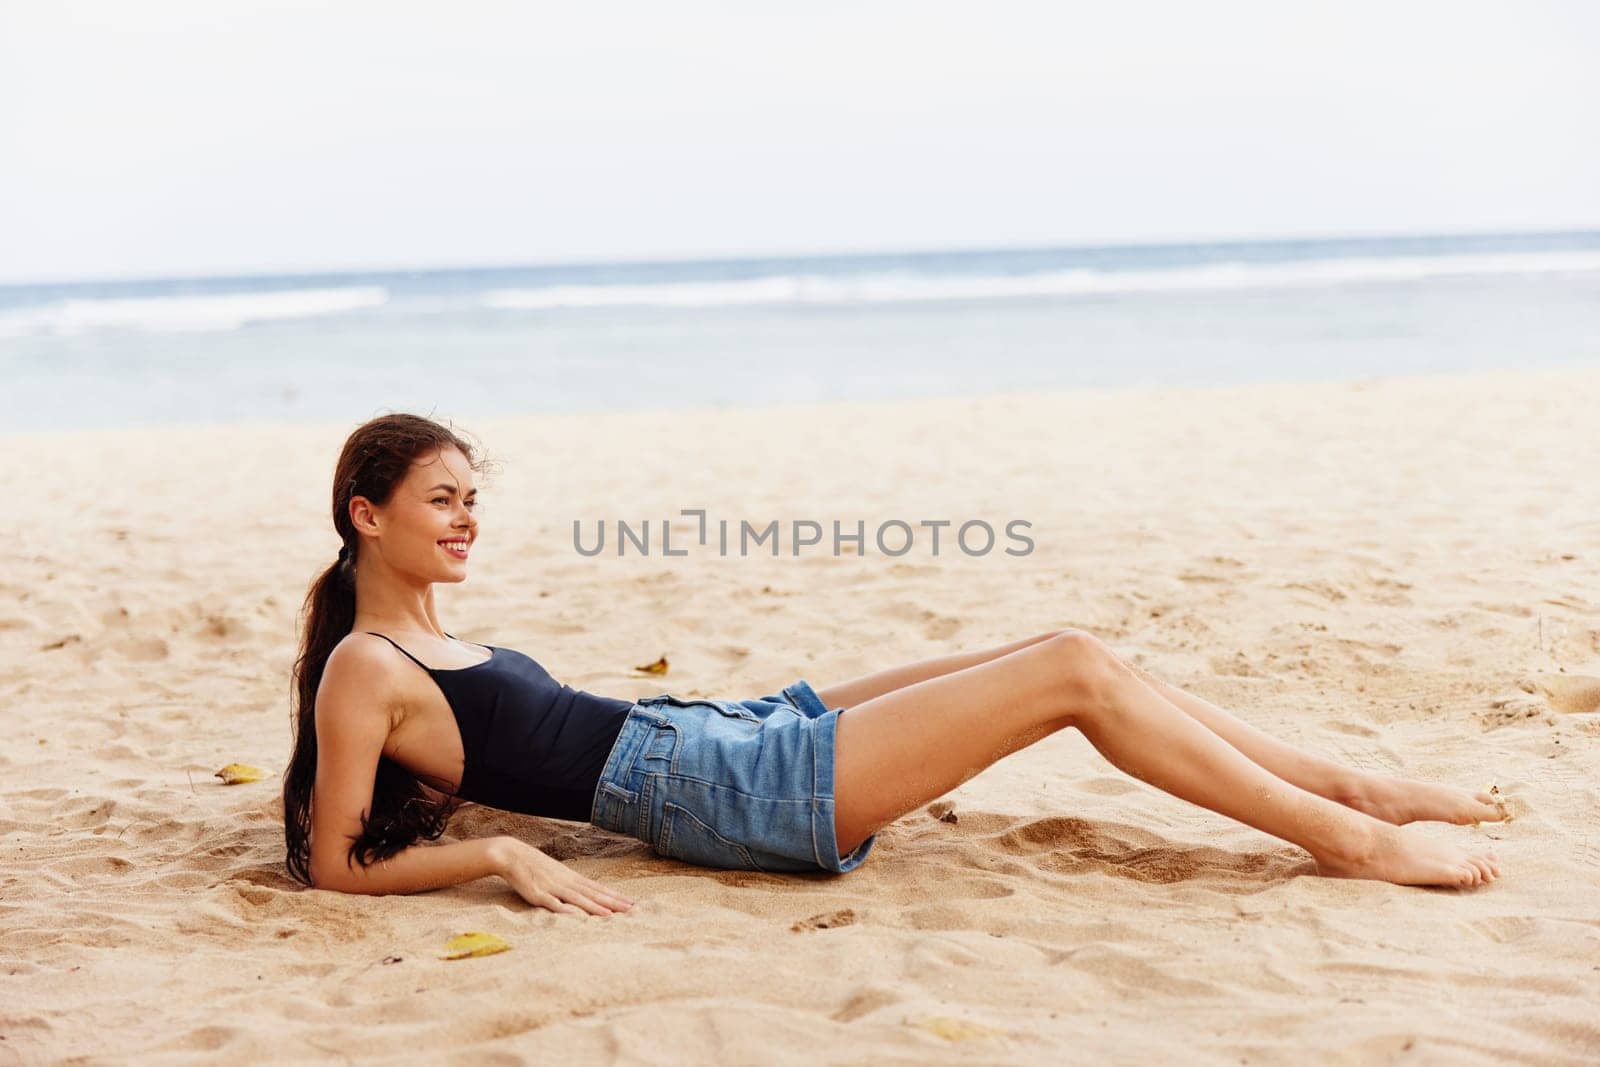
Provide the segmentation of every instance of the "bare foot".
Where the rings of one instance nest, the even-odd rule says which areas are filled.
[[[1339,801],[1384,822],[1400,825],[1415,821],[1440,821],[1463,825],[1483,821],[1500,821],[1506,818],[1502,800],[1492,793],[1482,791],[1474,793],[1456,787],[1404,778],[1367,774]]]
[[[1463,887],[1487,883],[1499,876],[1498,860],[1492,850],[1467,850],[1450,844],[1431,842],[1414,831],[1374,822],[1366,840],[1353,846],[1320,854],[1313,852],[1319,874],[1326,876],[1381,880],[1404,885],[1435,885]]]

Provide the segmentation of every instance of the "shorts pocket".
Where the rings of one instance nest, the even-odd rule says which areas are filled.
[[[724,836],[684,807],[668,801],[663,806],[663,826],[657,851],[666,856],[703,866],[726,869],[740,869],[771,873],[817,872],[821,868],[814,862],[743,845]]]
[[[663,807],[663,825],[657,849],[662,855],[707,867],[729,869],[760,870],[749,850],[742,845],[725,837],[685,808],[668,801]]]
[[[657,697],[648,698],[640,703],[653,704],[667,703],[679,707],[702,706],[710,707],[729,718],[739,718],[759,723],[760,717],[748,708],[736,702],[707,699],[693,699],[683,698],[670,694],[663,694]]]

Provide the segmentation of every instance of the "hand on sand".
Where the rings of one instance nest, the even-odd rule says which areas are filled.
[[[607,916],[630,910],[634,903],[632,899],[581,874],[538,849],[516,838],[504,837],[497,840],[491,856],[498,874],[527,902],[560,913]]]

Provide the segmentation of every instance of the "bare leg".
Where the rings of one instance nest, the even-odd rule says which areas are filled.
[[[849,708],[886,693],[926,680],[982,664],[1047,640],[1067,631],[1052,630],[1000,645],[945,655],[896,665],[873,673],[817,688],[818,697],[826,706]]]
[[[1273,774],[1305,790],[1397,825],[1420,820],[1437,820],[1461,824],[1504,819],[1504,812],[1490,795],[1435,783],[1379,775],[1346,767],[1278,740],[1209,702],[1158,679],[1123,658],[1123,663],[1151,688]],[[991,661],[1070,631],[1055,630],[997,646],[916,661],[818,689],[819,696],[828,707],[850,707],[902,687]]]
[[[847,853],[882,825],[951,790],[997,760],[1065,726],[1076,726],[1116,767],[1159,788],[1308,849],[1322,874],[1381,879],[1406,884],[1471,885],[1498,876],[1495,856],[1431,842],[1293,785],[1263,768],[1139,680],[1103,643],[1080,631],[1069,631],[997,659],[893,690],[854,706],[839,721],[836,760],[836,832],[841,853]]]
[[[1389,823],[1400,824],[1426,819],[1462,824],[1502,820],[1505,813],[1488,792],[1471,793],[1452,786],[1375,774],[1345,767],[1274,738],[1202,698],[1161,681],[1135,665],[1127,664],[1140,680],[1269,771],[1309,791],[1351,807]]]

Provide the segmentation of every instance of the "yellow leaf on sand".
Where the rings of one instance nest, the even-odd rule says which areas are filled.
[[[511,946],[496,934],[483,932],[468,932],[452,938],[444,947],[451,952],[439,958],[448,960],[489,955],[508,950]]]
[[[634,666],[634,670],[648,674],[659,675],[667,673],[668,669],[668,662],[665,656],[661,656],[656,662],[647,665],[639,666]]]
[[[957,1018],[941,1016],[929,1016],[914,1021],[914,1024],[946,1040],[955,1041],[1004,1034],[1002,1031]]]
[[[223,780],[224,784],[232,785],[260,780],[266,777],[266,773],[259,768],[239,763],[230,763],[213,774]]]

